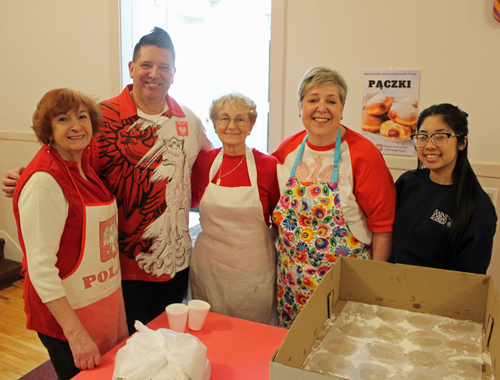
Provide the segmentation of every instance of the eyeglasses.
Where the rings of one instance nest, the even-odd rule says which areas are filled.
[[[435,133],[429,136],[426,134],[415,134],[410,136],[415,146],[419,147],[423,147],[428,143],[430,139],[435,146],[445,146],[447,143],[450,137],[457,137],[461,135],[449,133]]]
[[[218,123],[223,124],[221,125],[226,125],[230,124],[231,120],[234,120],[234,122],[237,126],[242,127],[246,126],[248,124],[249,120],[243,117],[237,117],[233,118],[226,116],[222,116],[214,118],[217,119]]]

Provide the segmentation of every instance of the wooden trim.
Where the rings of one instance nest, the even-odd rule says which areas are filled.
[[[36,142],[38,141],[34,133],[32,132],[7,131],[1,131],[0,129],[0,140],[12,140],[19,141]]]
[[[286,78],[286,64],[287,46],[286,42],[287,16],[287,4],[286,0],[272,0],[272,10],[271,14],[272,20],[270,52],[269,103],[268,151],[271,153],[276,149],[281,141],[285,138],[284,133],[285,108],[286,100],[285,84]]]
[[[417,160],[416,157],[400,156],[385,155],[384,158],[389,169],[394,170],[410,170],[415,169]],[[478,177],[495,178],[500,180],[500,163],[486,162],[472,162],[473,169]],[[15,141],[36,142],[38,141],[33,132],[5,131],[0,130],[0,140]],[[282,125],[278,123],[284,119],[283,114],[275,113],[275,119],[272,124],[271,121],[269,125]],[[277,137],[279,136],[274,136],[274,141]]]
[[[416,156],[414,157],[394,156],[388,155],[383,155],[384,158],[389,169],[394,170],[409,170],[416,169],[417,164],[417,160]],[[470,162],[473,168],[475,173],[479,177],[484,177],[489,178],[500,179],[500,163],[486,162]]]

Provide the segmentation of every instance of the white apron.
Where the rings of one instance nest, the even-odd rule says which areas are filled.
[[[221,165],[223,154],[222,149],[211,166],[208,185],[200,202],[200,222],[202,229],[196,241],[190,263],[190,282],[193,299],[201,299],[210,303],[212,312],[262,323],[271,323],[275,314],[276,274],[276,252],[269,229],[264,220],[258,189],[256,165],[252,150],[246,147],[246,159],[251,186],[233,188],[217,186],[211,182]]]
[[[84,207],[84,227],[80,259],[74,270],[62,279],[67,298],[82,324],[99,348],[101,355],[107,352],[128,336],[123,298],[122,293],[118,241],[118,221],[116,199],[109,202],[97,204],[87,204],[82,200]]]

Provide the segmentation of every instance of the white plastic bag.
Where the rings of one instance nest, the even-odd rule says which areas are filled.
[[[211,371],[210,364],[206,356],[207,348],[199,339],[190,334],[180,333],[164,328],[153,331],[137,320],[134,326],[138,332],[130,337],[125,346],[119,349],[115,357],[115,366],[112,380],[209,380]]]

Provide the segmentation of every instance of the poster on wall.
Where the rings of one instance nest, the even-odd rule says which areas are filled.
[[[371,70],[364,72],[363,85],[362,118],[362,134],[376,145],[382,154],[414,156],[415,152],[410,136],[414,133],[418,114],[419,70]]]

